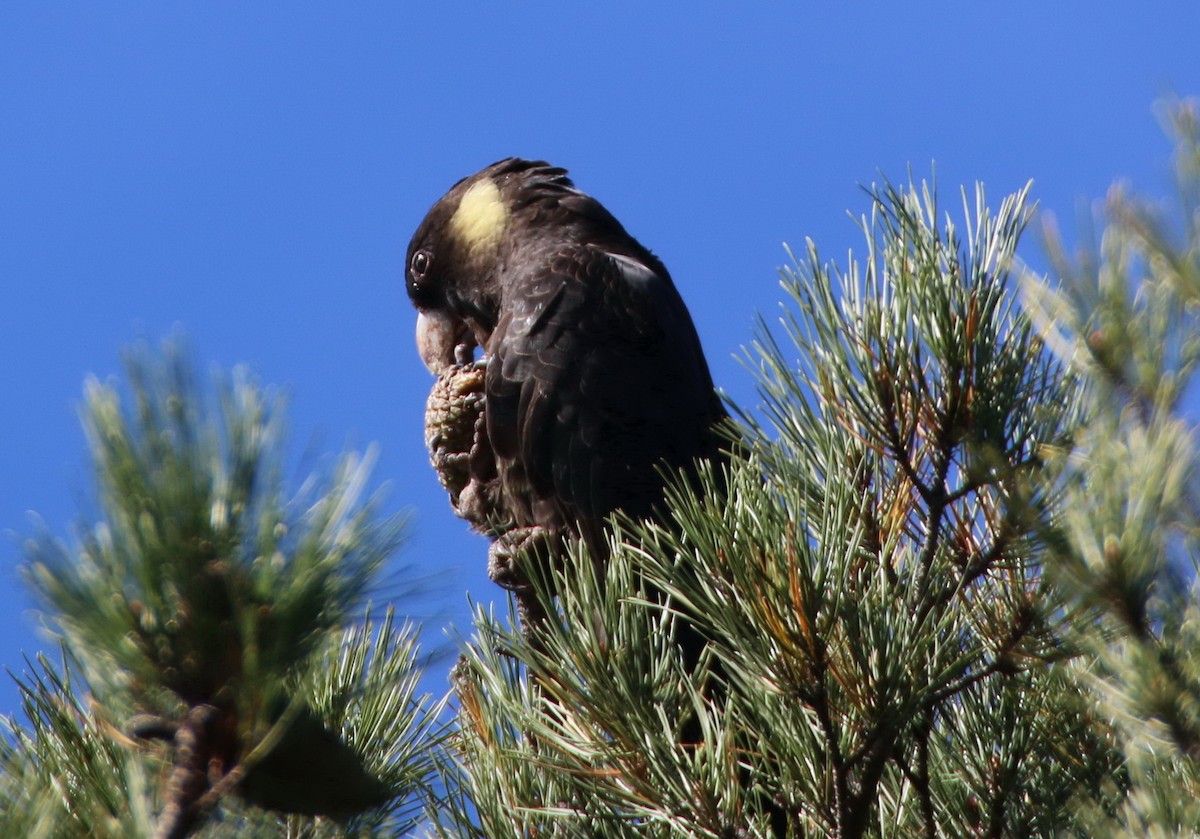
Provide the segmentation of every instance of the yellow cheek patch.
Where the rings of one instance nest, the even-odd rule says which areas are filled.
[[[484,179],[474,184],[464,193],[456,210],[450,220],[450,228],[455,237],[471,251],[496,245],[508,221],[509,212],[502,200],[499,188],[491,179]]]

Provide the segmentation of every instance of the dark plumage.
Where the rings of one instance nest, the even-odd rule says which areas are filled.
[[[664,265],[632,237],[598,201],[574,188],[564,169],[510,157],[458,182],[429,212],[412,238],[407,255],[407,291],[421,316],[418,342],[427,365],[438,374],[467,359],[472,343],[482,348],[486,362],[484,410],[486,443],[474,458],[481,481],[490,468],[499,479],[499,505],[517,528],[583,537],[595,551],[603,548],[603,519],[618,508],[634,516],[648,516],[663,496],[662,466],[689,469],[697,458],[717,457],[722,443],[713,426],[725,416],[691,318]]]

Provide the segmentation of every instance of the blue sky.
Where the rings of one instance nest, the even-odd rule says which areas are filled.
[[[958,185],[984,181],[992,204],[1033,178],[1035,199],[1066,222],[1120,176],[1153,193],[1167,193],[1167,151],[1151,105],[1163,93],[1200,94],[1200,5],[1194,3],[818,4],[482,3],[9,3],[0,5],[0,405],[0,645],[0,664],[20,672],[23,655],[41,647],[31,606],[16,580],[20,535],[31,533],[30,510],[64,534],[90,491],[86,453],[76,414],[85,374],[116,374],[122,347],[142,337],[155,342],[181,324],[203,365],[245,363],[290,393],[293,452],[380,442],[378,478],[391,484],[389,505],[416,511],[411,541],[397,560],[434,585],[400,607],[425,621],[435,641],[446,624],[469,630],[467,594],[484,604],[499,597],[484,573],[486,545],[452,516],[422,450],[421,413],[430,381],[412,346],[413,317],[399,281],[408,237],[432,202],[456,180],[505,155],[542,157],[567,168],[667,264],[694,314],[718,384],[743,404],[753,402],[753,382],[734,357],[749,339],[755,314],[776,315],[783,244],[814,238],[825,257],[840,259],[860,241],[848,213],[867,208],[860,184],[936,172],[945,207],[958,207]],[[16,710],[16,691],[0,678],[0,713]],[[1038,245],[1029,236],[1023,255],[1037,263]]]

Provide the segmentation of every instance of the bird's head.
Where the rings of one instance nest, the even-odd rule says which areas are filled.
[[[484,346],[498,320],[503,299],[504,271],[517,243],[532,236],[548,236],[567,210],[563,197],[591,200],[576,190],[563,169],[540,162],[508,157],[456,183],[430,210],[414,234],[407,250],[406,291],[418,311],[417,346],[427,367],[436,374],[462,359],[464,346]]]

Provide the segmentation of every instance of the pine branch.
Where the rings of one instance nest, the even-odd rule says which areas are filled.
[[[44,532],[28,542],[27,577],[104,715],[103,725],[77,707],[76,688],[54,672],[23,688],[32,732],[14,726],[19,746],[3,757],[20,770],[6,794],[13,803],[33,794],[25,786],[34,776],[56,788],[76,784],[58,750],[112,766],[85,786],[104,798],[110,817],[86,835],[150,835],[151,814],[158,810],[153,836],[219,835],[238,820],[266,831],[283,829],[281,818],[255,814],[253,807],[356,824],[364,831],[410,828],[425,801],[434,801],[432,755],[444,735],[434,721],[439,708],[416,694],[417,652],[409,630],[396,631],[391,611],[379,626],[354,624],[384,562],[400,543],[403,519],[379,517],[365,490],[373,456],[347,455],[291,500],[282,492],[282,404],[241,372],[217,383],[217,399],[197,384],[183,350],[169,344],[160,357],[143,351],[128,358],[129,392],[90,380],[83,417],[93,453],[99,517],[70,546]],[[65,808],[48,800],[38,817],[46,829],[72,831],[93,815],[68,797]],[[309,836],[328,832],[309,823]]]
[[[1027,290],[1049,344],[1087,377],[1090,417],[1078,437],[1077,453],[1069,474],[1069,505],[1058,525],[1052,569],[1085,620],[1077,623],[1072,642],[1089,653],[1096,664],[1081,676],[1099,712],[1112,720],[1124,761],[1125,782],[1104,808],[1091,811],[1091,829],[1108,835],[1143,835],[1192,830],[1200,813],[1195,803],[1200,787],[1200,669],[1194,653],[1198,639],[1193,626],[1200,614],[1195,583],[1198,528],[1194,417],[1184,417],[1184,394],[1193,389],[1199,356],[1197,309],[1200,299],[1200,226],[1193,212],[1200,199],[1200,138],[1194,102],[1174,103],[1164,111],[1175,142],[1181,204],[1174,224],[1157,205],[1114,187],[1105,206],[1103,238],[1070,257],[1050,220],[1046,227],[1048,246],[1061,282],[1057,289],[1030,281]]]

